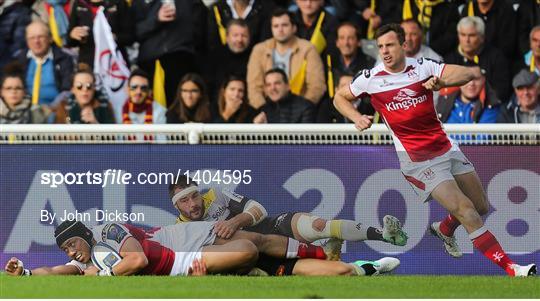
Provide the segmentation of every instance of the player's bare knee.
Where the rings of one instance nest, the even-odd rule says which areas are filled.
[[[477,209],[472,206],[465,206],[460,208],[460,210],[458,214],[459,215],[458,219],[463,222],[461,223],[464,224],[475,224],[480,222],[481,224],[481,219],[480,215],[477,210]]]
[[[256,245],[252,242],[249,240],[242,240],[241,239],[240,244],[241,251],[236,253],[238,253],[238,255],[239,259],[245,261],[245,262],[250,264],[256,262],[258,258],[258,249]]]
[[[318,218],[312,222],[312,226],[314,230],[318,232],[322,232],[324,230],[327,221],[321,218]]]
[[[249,233],[252,234],[249,239],[256,247],[256,248],[260,248],[259,249],[265,245],[265,244],[270,243],[269,238],[268,236],[262,234],[256,233]]]

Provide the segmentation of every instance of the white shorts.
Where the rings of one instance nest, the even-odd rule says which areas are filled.
[[[171,269],[170,276],[187,276],[189,268],[191,267],[194,260],[196,259],[200,260],[202,257],[202,251],[196,252],[175,252],[175,260]]]
[[[432,192],[438,185],[447,180],[454,180],[455,175],[465,174],[475,171],[474,167],[461,151],[456,143],[452,141],[452,146],[450,150],[442,155],[426,161],[418,162],[400,162],[401,166],[401,170],[407,180],[421,201],[424,202],[428,200]]]
[[[150,240],[155,241],[177,253],[188,252],[198,252],[205,246],[212,245],[216,239],[216,235],[213,231],[215,222],[188,222],[163,227],[154,233]]]

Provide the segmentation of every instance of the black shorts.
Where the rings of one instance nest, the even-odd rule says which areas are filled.
[[[293,270],[296,263],[297,263],[298,259],[291,259],[279,258],[271,257],[260,252],[259,258],[255,266],[261,269],[267,273],[271,276],[287,276],[292,275]]]
[[[258,224],[254,226],[248,227],[243,228],[243,230],[254,232],[262,234],[275,234],[284,236],[294,238],[294,235],[292,229],[292,218],[295,213],[293,212],[288,212],[280,214],[276,217],[268,217],[263,220]]]

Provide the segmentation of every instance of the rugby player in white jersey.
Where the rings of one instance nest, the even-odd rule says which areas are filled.
[[[72,260],[65,265],[32,269],[25,269],[23,263],[16,258],[11,258],[6,264],[5,269],[8,275],[95,275],[103,276],[124,275],[169,275],[173,276],[190,275],[202,275],[208,273],[247,273],[258,259],[259,251],[264,252],[266,256],[285,257],[287,238],[275,235],[264,235],[239,231],[230,239],[217,238],[213,230],[214,223],[206,222],[187,223],[168,226],[147,231],[131,225],[113,223],[101,225],[89,229],[81,221],[64,221],[55,230],[56,243]],[[296,274],[303,275],[375,275],[389,272],[399,266],[399,260],[392,258],[384,258],[374,262],[361,261],[350,263],[312,259],[305,259],[296,269]],[[93,249],[104,244],[109,250],[103,261],[96,260],[97,256]],[[92,262],[102,266],[99,270]],[[276,269],[286,270],[285,265]]]
[[[484,225],[481,215],[488,213],[489,204],[478,176],[473,166],[460,150],[457,144],[449,138],[444,131],[435,111],[432,92],[448,86],[460,86],[481,75],[479,67],[466,67],[441,63],[423,58],[418,59],[406,58],[404,47],[404,30],[397,24],[388,24],[380,28],[375,35],[382,62],[371,69],[359,72],[348,87],[340,89],[334,99],[334,103],[339,112],[354,122],[357,129],[361,131],[370,127],[372,123],[372,116],[363,115],[354,109],[352,102],[361,96],[370,95],[374,107],[384,119],[386,124],[391,131],[400,162],[401,170],[405,177],[422,201],[427,201],[430,196],[442,205],[450,214],[441,222],[433,223],[430,227],[431,232],[442,240],[448,253],[455,257],[463,256],[453,234],[456,227],[462,225],[468,233],[474,247],[490,260],[502,268],[510,276],[526,276],[536,274],[536,264],[521,266],[514,263],[504,251],[494,236]]]
[[[336,244],[328,248],[336,251],[330,255],[339,259],[339,252],[342,240],[356,241],[371,240],[377,240],[401,246],[405,245],[408,237],[402,229],[398,218],[388,215],[383,218],[383,229],[378,229],[374,227],[367,227],[357,222],[350,220],[326,220],[308,213],[298,212],[291,212],[283,213],[275,217],[269,217],[263,205],[254,200],[225,189],[213,188],[204,193],[198,190],[197,183],[187,177],[183,176],[177,179],[175,183],[169,185],[169,195],[173,205],[179,213],[176,223],[196,221],[216,221],[214,229],[218,237],[227,238],[231,237],[238,229],[265,234],[277,234],[289,237],[305,243],[313,242],[317,240],[330,238],[327,244]]]

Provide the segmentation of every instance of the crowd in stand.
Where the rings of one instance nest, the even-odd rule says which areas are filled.
[[[338,88],[346,86],[359,71],[371,68],[380,61],[373,35],[377,28],[388,23],[400,23],[406,34],[405,50],[408,57],[433,59],[447,63],[481,67],[483,76],[463,86],[439,91],[436,96],[436,108],[442,123],[540,123],[540,1],[536,0],[284,0],[40,0],[0,0],[0,123],[184,123],[188,122],[223,123],[348,123],[333,107],[332,98]],[[126,87],[128,96],[122,107],[121,119],[116,118],[106,92],[97,85],[93,69],[95,44],[92,30],[94,17],[101,5],[114,38],[131,71]],[[164,71],[166,107],[156,103],[152,93],[157,60]],[[367,97],[355,101],[355,107],[364,114],[375,114]],[[375,121],[382,122],[376,115]]]

